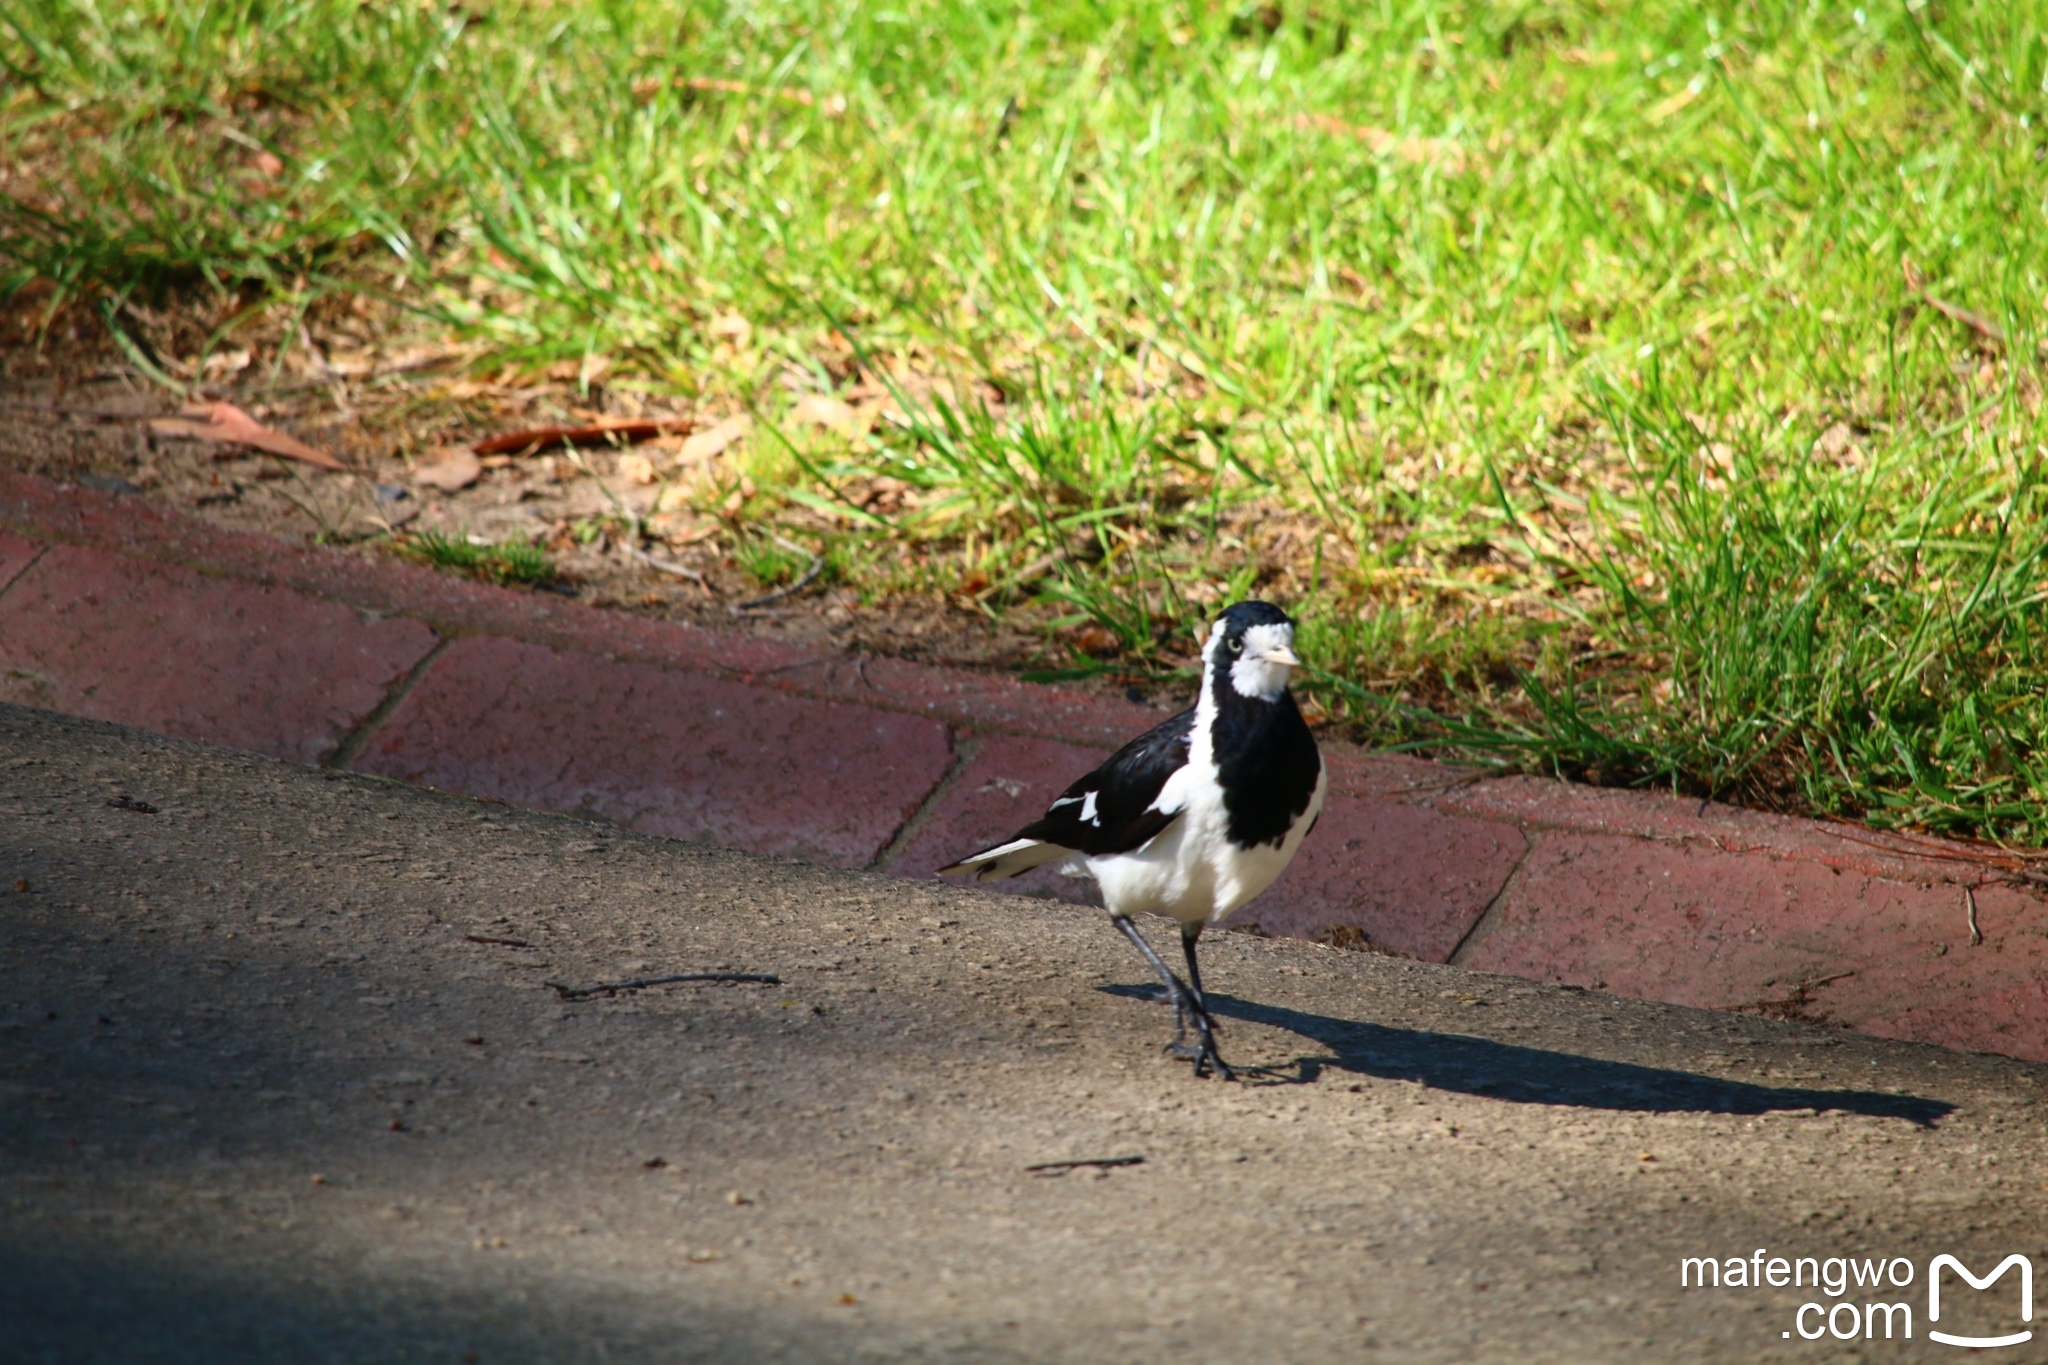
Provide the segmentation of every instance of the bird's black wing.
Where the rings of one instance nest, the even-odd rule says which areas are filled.
[[[1141,847],[1178,818],[1180,809],[1164,811],[1152,808],[1166,782],[1187,764],[1195,712],[1191,709],[1164,722],[1124,746],[1098,768],[1076,781],[1055,800],[1041,819],[1018,832],[1017,839],[1038,841],[1093,855],[1125,852]]]

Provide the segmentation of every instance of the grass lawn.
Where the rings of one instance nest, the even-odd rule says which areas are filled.
[[[1185,667],[1190,627],[1221,601],[1257,592],[1301,615],[1316,701],[1368,742],[1897,825],[2048,843],[2040,621],[2045,594],[2041,318],[2048,286],[2048,3],[2016,3],[1195,5],[1122,0],[965,5],[918,0],[703,4],[0,0],[0,285],[64,310],[178,306],[208,319],[200,354],[289,334],[295,318],[361,295],[382,327],[465,342],[472,374],[572,373],[587,387],[743,407],[757,422],[742,451],[676,481],[747,543],[815,546],[862,593],[942,595],[964,609],[1038,620],[1084,670]]]

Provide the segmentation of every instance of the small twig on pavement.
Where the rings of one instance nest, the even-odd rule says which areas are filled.
[[[1812,992],[1822,986],[1858,975],[1857,969],[1850,969],[1798,982],[1785,997],[1778,999],[1762,999],[1746,1004],[1729,1007],[1732,1012],[1754,1011],[1766,1017],[1800,1017],[1812,1002],[1810,998]]]
[[[600,479],[585,461],[580,451],[572,446],[565,451],[571,463],[597,486],[598,490],[612,504],[615,514],[628,525],[627,537],[621,544],[630,556],[658,571],[692,580],[715,596],[716,592],[704,574],[694,569],[655,556],[640,548],[639,542],[646,536],[645,520],[624,503],[611,488]]]
[[[1973,887],[1965,885],[1964,892],[1967,910],[1970,946],[1979,946],[1984,941],[1977,919],[1977,908]]]
[[[623,547],[629,555],[657,571],[688,579],[712,592],[711,586],[703,572],[656,556],[630,543],[624,543]]]
[[[2013,849],[1983,841],[1948,836],[1941,840],[1901,830],[1875,830],[1843,817],[1825,813],[1821,818],[1836,826],[1838,836],[1895,855],[1958,863],[1996,871],[2005,879],[2048,885],[2048,875],[2030,866],[2048,859],[2048,854],[2035,850]]]
[[[782,984],[779,976],[771,974],[712,972],[708,973],[689,973],[600,984],[583,988],[571,987],[559,982],[549,981],[544,983],[557,991],[562,999],[569,1000],[681,982],[732,982],[777,985]]]
[[[1133,1166],[1144,1163],[1146,1157],[1136,1154],[1107,1158],[1058,1161],[1035,1164],[1024,1168],[1027,1172],[1058,1176],[1066,1174],[1070,1170],[1086,1167],[1093,1167],[1102,1169]]]
[[[1829,975],[1810,979],[1799,983],[1798,990],[1807,991],[1832,982],[1857,975],[1856,971],[1852,969],[1837,972]]]
[[[507,946],[518,948],[532,948],[529,942],[513,938],[466,934],[463,939],[470,942],[481,944]]]
[[[801,576],[792,582],[765,594],[729,605],[729,611],[736,616],[746,615],[755,609],[791,596],[807,587],[818,578],[824,566],[824,555],[811,551],[811,562]],[[802,548],[776,535],[775,540],[787,548],[802,552]]]

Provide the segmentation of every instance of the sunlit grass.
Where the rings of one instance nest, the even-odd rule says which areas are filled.
[[[504,584],[539,585],[556,579],[557,570],[546,550],[527,541],[516,539],[494,544],[482,544],[464,536],[426,530],[405,537],[398,548],[409,558]]]
[[[2048,839],[2035,652],[2041,605],[2038,469],[2048,7],[2017,5],[1388,4],[1350,14],[1160,3],[655,5],[128,4],[1,0],[0,277],[80,299],[214,293],[225,338],[250,307],[308,308],[335,292],[372,291],[409,326],[467,337],[491,371],[572,361],[613,388],[748,407],[762,420],[745,452],[694,493],[706,508],[738,506],[763,584],[790,577],[768,529],[829,549],[835,572],[871,594],[913,592],[1101,633],[1125,670],[1171,670],[1210,607],[1251,591],[1282,599],[1307,619],[1320,701],[1367,739],[1593,777],[2031,840]],[[859,384],[891,412],[870,430],[824,432],[787,419],[798,390],[848,394]],[[1937,296],[1986,316],[2002,344],[1927,305],[1906,283],[1906,257]]]

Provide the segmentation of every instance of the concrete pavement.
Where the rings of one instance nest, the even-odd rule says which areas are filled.
[[[1984,1273],[2009,1252],[2043,1258],[2043,1068],[2032,1064],[1284,940],[1217,934],[1209,960],[1230,1058],[1258,1070],[1246,1085],[1198,1082],[1157,1051],[1169,1025],[1140,964],[1094,911],[685,843],[0,704],[0,1309],[9,1359],[28,1361],[1343,1361],[1936,1360],[1959,1354],[1928,1339],[1926,1268],[1946,1252]],[[1684,1257],[1748,1262],[1852,1257],[1913,1272],[1905,1288],[1679,1287]],[[551,988],[696,969],[777,973],[781,986],[683,985],[570,1001]],[[1996,1296],[1945,1286],[1941,1328],[2009,1330],[2018,1302],[2009,1276]],[[1911,1307],[1913,1339],[1862,1335],[1876,1300]],[[1127,1156],[1143,1163],[1039,1176],[1033,1163]]]

